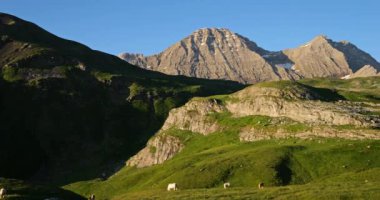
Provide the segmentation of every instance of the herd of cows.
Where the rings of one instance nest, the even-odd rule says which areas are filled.
[[[177,184],[175,183],[169,183],[167,187],[167,191],[173,191],[171,190],[175,191],[178,190]],[[230,187],[231,186],[230,182],[227,182],[223,184],[223,188],[226,189]],[[264,187],[264,183],[260,182],[258,185],[259,190],[260,189],[263,189]]]
[[[174,191],[178,190],[178,187],[176,183],[169,183],[167,187],[167,191]],[[7,191],[5,188],[1,188],[0,191],[0,199],[4,199],[6,195]],[[230,187],[231,186],[230,182],[227,182],[223,184],[223,188],[226,189]],[[260,182],[258,185],[259,190],[264,188],[264,183]],[[91,200],[95,200],[95,195],[93,194],[92,193],[88,199]],[[47,198],[49,199],[45,199],[45,200],[49,200],[52,198]],[[55,199],[54,197],[53,199]]]

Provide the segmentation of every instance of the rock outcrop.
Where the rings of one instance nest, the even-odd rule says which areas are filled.
[[[135,166],[140,168],[157,164],[159,164],[171,158],[183,148],[184,146],[178,138],[168,135],[161,135],[159,134],[153,138],[148,142],[146,147],[137,154],[128,160],[127,163],[128,166]]]
[[[182,130],[188,130],[194,132],[200,133],[205,135],[216,131],[219,129],[219,125],[214,121],[207,120],[210,113],[227,111],[225,107],[221,105],[215,100],[201,99],[197,99],[199,100],[194,100],[189,102],[182,107],[171,110],[168,117],[163,125],[162,130],[167,130],[173,127]]]
[[[366,65],[372,65],[375,69],[380,70],[380,64],[368,54],[358,48],[354,45],[345,41],[339,42],[335,42],[329,39],[325,36],[318,36],[308,43],[297,48],[274,52],[261,48],[255,43],[244,37],[225,28],[204,28],[196,31],[189,36],[180,41],[159,54],[145,57],[141,54],[132,54],[124,53],[119,55],[119,57],[131,63],[140,67],[173,75],[182,75],[201,78],[212,79],[220,79],[237,81],[241,83],[254,83],[272,80],[291,80],[303,78],[322,77],[343,77],[354,73]]]
[[[276,138],[276,139],[297,138],[305,139],[322,138],[335,138],[355,140],[368,139],[376,140],[380,140],[380,132],[376,130],[366,130],[365,132],[362,130],[354,130],[356,129],[348,130],[343,130],[335,129],[328,127],[310,127],[310,129],[306,131],[297,132],[295,133],[291,133],[288,131],[281,129],[276,130],[276,132],[268,134],[269,133],[258,129],[252,128],[240,131],[239,137],[240,141],[245,142],[250,142],[269,139]]]
[[[271,119],[269,124],[258,126],[250,125],[241,128],[239,136],[240,140],[245,142],[276,138],[284,138],[295,137],[305,139],[315,137],[342,138],[347,139],[380,139],[380,131],[371,128],[380,127],[380,116],[365,114],[369,112],[377,112],[377,110],[369,110],[365,105],[342,100],[339,95],[330,90],[330,93],[296,82],[288,81],[280,81],[282,82],[264,83],[254,85],[221,99],[209,97],[210,98],[194,98],[182,107],[171,110],[163,126],[154,139],[148,143],[149,144],[126,164],[132,166],[143,167],[161,163],[172,157],[182,149],[184,145],[179,139],[174,136],[168,136],[166,131],[172,129],[184,130],[198,133],[205,135],[222,131],[227,128],[212,117],[215,114],[221,114],[228,113],[232,118],[252,116],[267,116]],[[283,124],[292,125],[298,125],[304,128],[295,131],[291,131]],[[355,128],[343,129],[337,128],[335,128],[341,126],[357,127]],[[150,152],[153,146],[155,149],[155,153]],[[269,125],[273,128],[264,128]],[[372,105],[369,107],[377,107],[377,105]]]
[[[275,88],[255,86],[252,86],[232,95],[232,98],[238,98],[233,102],[227,102],[226,106],[227,110],[237,116],[262,115],[273,117],[286,117],[302,123],[318,124],[337,125],[371,126],[371,122],[365,120],[365,116],[358,113],[348,107],[334,103],[320,101],[318,98],[318,94],[312,92],[305,88],[304,92],[294,92],[295,88]]]

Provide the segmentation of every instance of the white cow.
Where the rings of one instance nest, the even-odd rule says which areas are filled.
[[[1,188],[0,191],[0,199],[3,199],[5,197],[6,193],[6,189],[5,188]]]
[[[264,187],[264,183],[260,182],[258,185],[259,190],[260,189],[263,189]]]
[[[225,182],[227,183],[224,183],[223,187],[225,188],[223,189],[226,189],[230,187],[230,183],[229,182]]]
[[[169,183],[167,189],[167,191],[175,190],[173,191],[177,190],[177,186],[176,183]]]

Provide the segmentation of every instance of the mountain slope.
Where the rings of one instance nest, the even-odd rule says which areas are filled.
[[[0,150],[0,176],[45,181],[51,184],[109,176],[127,159],[142,147],[152,134],[159,129],[171,108],[182,105],[191,97],[236,91],[243,86],[233,82],[204,80],[192,78],[168,76],[157,72],[148,71],[129,64],[114,56],[93,50],[81,44],[54,36],[36,25],[13,16],[1,13],[0,18],[0,124],[1,141]]]
[[[254,85],[229,95],[220,95],[203,98],[194,98],[180,108],[172,109],[162,128],[150,139],[145,148],[127,162],[125,167],[108,179],[77,182],[63,187],[83,195],[94,193],[105,199],[139,199],[148,198],[166,199],[175,198],[186,199],[203,198],[206,193],[209,199],[246,199],[275,198],[294,199],[294,195],[301,199],[312,199],[316,197],[316,191],[323,190],[322,199],[359,198],[370,198],[379,196],[378,178],[380,163],[378,156],[380,135],[379,78],[374,77],[347,80],[325,79],[308,79],[297,82],[287,81],[267,82]],[[174,182],[178,185],[180,192],[165,192],[166,184]],[[225,190],[221,189],[224,182],[230,182],[232,188]],[[264,190],[258,190],[256,185],[262,181],[265,185]],[[368,93],[367,99],[357,98]]]
[[[171,110],[163,126],[154,138],[149,141],[146,148],[130,159],[126,164],[132,166],[143,167],[161,163],[173,157],[184,148],[184,144],[177,138],[166,134],[166,132],[175,129],[207,135],[217,132],[222,132],[227,128],[234,125],[234,121],[238,123],[246,118],[259,121],[259,123],[251,126],[247,125],[239,128],[239,141],[255,141],[269,139],[294,137],[298,138],[321,137],[327,137],[351,139],[380,139],[378,131],[365,129],[380,127],[380,118],[377,114],[369,115],[368,113],[377,112],[378,107],[359,106],[349,101],[344,101],[344,97],[328,89],[319,89],[295,82],[286,81],[261,83],[251,86],[228,96],[193,99],[181,107]],[[351,130],[339,130],[339,126],[347,126],[358,127]],[[151,153],[150,148],[156,149],[155,153]]]
[[[155,55],[145,57],[141,54],[120,54],[119,57],[131,63],[150,70],[162,72],[168,74],[214,79],[234,80],[243,83],[254,83],[272,80],[290,80],[303,78],[324,77],[342,77],[354,73],[366,65],[373,66],[378,72],[380,69],[380,64],[368,54],[358,48],[354,45],[346,41],[340,42],[335,42],[324,36],[318,36],[308,43],[297,48],[274,52],[268,51],[261,48],[255,43],[246,38],[227,29],[209,28],[196,30],[194,33],[160,53]]]

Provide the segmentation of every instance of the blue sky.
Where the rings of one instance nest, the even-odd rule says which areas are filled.
[[[64,0],[57,1],[47,0],[0,0],[0,12],[6,12],[35,23],[55,34],[62,37],[83,43],[92,48],[114,54],[122,52],[131,52],[149,54],[158,53],[191,33],[197,29],[205,27],[224,27],[249,38],[263,48],[270,50],[278,50],[298,46],[310,40],[317,35],[324,34],[337,41],[348,40],[369,53],[379,61],[380,57],[380,0],[315,0],[311,1],[305,0],[184,0]]]

